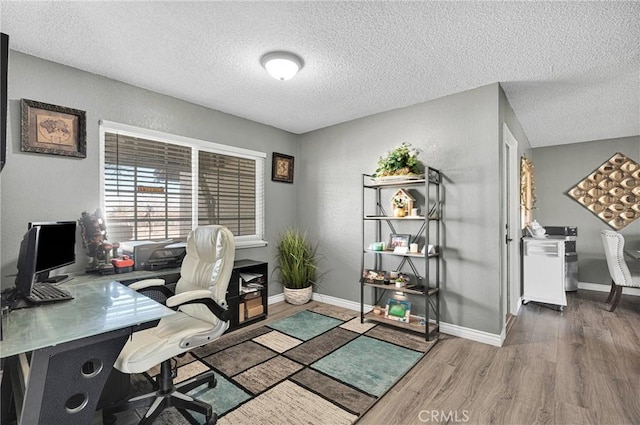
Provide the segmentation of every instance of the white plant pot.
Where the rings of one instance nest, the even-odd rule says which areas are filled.
[[[283,288],[285,300],[289,303],[295,305],[301,305],[305,304],[311,300],[312,294],[312,286],[308,286],[310,287],[299,289],[292,289],[285,287]]]

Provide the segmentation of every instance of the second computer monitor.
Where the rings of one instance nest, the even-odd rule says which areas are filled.
[[[36,281],[43,282],[49,278],[49,271],[56,269],[75,263],[76,227],[76,221],[60,221],[58,222],[37,222],[29,223],[29,228],[39,227],[39,233],[37,243]]]
[[[36,227],[31,227],[24,235],[20,247],[17,266],[18,270],[17,276],[15,282],[15,286],[18,292],[18,296],[26,297],[30,295],[33,283],[34,283],[36,273],[37,253],[37,248],[40,228]]]

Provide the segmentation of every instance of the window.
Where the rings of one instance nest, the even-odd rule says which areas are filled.
[[[256,225],[256,196],[255,161],[250,159],[236,157],[209,152],[201,151],[198,154],[199,171],[198,204],[198,225],[216,223],[226,226],[237,236],[242,236],[254,234]]]
[[[113,123],[102,122],[100,128],[103,158],[103,206],[109,240],[115,241],[138,240],[184,239],[193,227],[211,224],[219,224],[227,227],[234,233],[237,247],[262,246],[264,231],[263,207],[264,165],[266,154]]]

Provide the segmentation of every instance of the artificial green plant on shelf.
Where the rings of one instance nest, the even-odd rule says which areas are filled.
[[[419,150],[415,148],[412,148],[410,143],[403,142],[401,145],[392,150],[384,157],[379,157],[378,166],[373,177],[381,178],[379,177],[401,176],[420,175],[422,172],[422,165],[418,159]]]
[[[318,269],[319,254],[317,252],[317,244],[313,245],[308,241],[306,233],[302,233],[295,229],[288,229],[279,238],[276,246],[277,252],[276,256],[277,264],[273,271],[278,271],[284,288],[285,300],[290,303],[298,305],[307,303],[311,298],[313,285],[317,283],[317,279],[319,278]]]
[[[394,197],[393,200],[393,211],[395,216],[400,217],[404,217],[405,215],[405,207],[406,205],[404,199],[403,199],[399,197]]]

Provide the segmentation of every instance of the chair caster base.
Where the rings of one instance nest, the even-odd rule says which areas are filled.
[[[207,425],[215,425],[217,422],[217,418],[218,420],[217,414],[214,413],[211,418],[207,419],[206,424]]]

